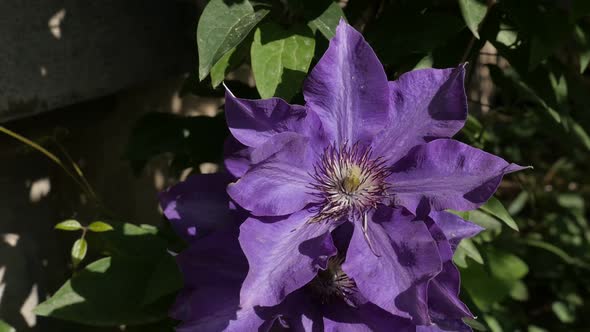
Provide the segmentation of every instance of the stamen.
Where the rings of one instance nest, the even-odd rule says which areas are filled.
[[[341,267],[344,260],[343,257],[336,256],[329,259],[326,270],[320,270],[317,275],[307,286],[313,296],[317,297],[322,303],[330,303],[336,300],[341,300],[353,307],[357,307],[354,302],[353,295],[357,292],[357,288],[355,282],[345,274]]]
[[[368,234],[368,217],[366,212],[363,216],[362,229],[364,237],[367,243],[367,244],[374,255],[378,257],[381,257],[375,250],[373,246],[372,242]]]
[[[309,187],[313,189],[312,194],[318,197],[317,212],[310,222],[317,222],[327,220],[338,220],[342,218],[361,218],[367,210],[374,208],[381,202],[387,194],[387,185],[385,180],[390,173],[381,157],[373,159],[371,149],[362,147],[357,143],[350,147],[345,143],[338,148],[332,145],[326,148],[319,163],[314,166],[314,172],[311,176],[315,182]]]

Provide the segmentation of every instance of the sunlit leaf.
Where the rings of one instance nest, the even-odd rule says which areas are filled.
[[[82,229],[82,225],[76,220],[70,219],[71,220],[66,220],[56,224],[54,228],[56,229],[68,231],[75,231],[80,230]]]
[[[491,197],[485,204],[480,207],[480,209],[496,217],[502,221],[511,228],[517,231],[520,231],[516,223],[509,213],[500,201],[494,197]]]
[[[92,222],[88,227],[88,231],[89,230],[93,232],[104,232],[113,230],[113,227],[107,223],[100,221],[94,221],[96,222]]]
[[[199,79],[202,80],[209,74],[211,67],[221,59],[225,54],[238,45],[248,34],[269,12],[266,8],[255,11],[249,0],[238,1],[216,0],[211,0],[204,9],[198,24],[197,35],[197,41],[199,56]]]
[[[335,34],[336,28],[341,18],[345,17],[341,8],[337,2],[332,2],[330,6],[320,15],[308,23],[309,27],[315,32],[315,30],[319,30],[327,39],[331,39]]]
[[[551,305],[552,310],[559,320],[564,323],[572,323],[575,319],[574,313],[570,310],[566,304],[562,302],[553,302],[552,307]]]
[[[484,332],[488,331],[488,330],[485,325],[478,321],[479,320],[468,318],[464,318],[463,321],[473,329],[476,331],[480,331]]]
[[[140,304],[143,298],[150,276],[153,272],[153,267],[134,260],[106,257],[90,264],[63,285],[53,296],[36,307],[35,314],[50,317],[97,326],[117,326],[125,324],[142,324],[157,321],[167,316],[169,302],[151,306],[142,307]]]
[[[529,298],[528,288],[524,282],[519,280],[519,281],[515,282],[511,290],[510,291],[510,295],[513,299],[524,302],[528,300]]]
[[[476,38],[480,38],[479,34],[478,29],[481,23],[485,17],[487,11],[487,7],[485,2],[476,0],[459,0],[459,4],[461,11],[463,17],[468,27]]]
[[[75,266],[76,268],[79,264],[85,257],[87,253],[87,247],[88,249],[87,241],[83,238],[79,238],[81,239],[76,240],[73,245],[71,251],[71,255],[74,268]]]
[[[228,69],[231,56],[235,53],[236,49],[237,48],[233,48],[224,54],[212,67],[210,71],[212,85],[215,89],[224,79]]]
[[[529,271],[526,263],[520,257],[504,251],[494,249],[487,251],[488,262],[490,270],[496,278],[511,281],[516,281],[522,279]]]
[[[1,320],[0,321],[0,332],[16,332],[16,331],[13,327],[9,325],[5,322]]]
[[[479,264],[483,264],[483,259],[479,251],[470,239],[463,239],[457,248],[453,258],[454,261],[458,266],[465,267],[467,266],[466,256],[472,259]]]
[[[497,278],[486,270],[484,265],[476,264],[469,264],[467,268],[461,268],[462,287],[466,289],[476,306],[480,309],[486,311],[490,309],[495,303],[505,298],[509,295],[513,281],[508,281]]]
[[[469,217],[467,220],[471,221],[483,227],[488,231],[490,231],[497,235],[501,232],[502,228],[502,223],[492,216],[481,211],[477,210],[472,210],[474,211],[470,211]]]
[[[286,30],[275,24],[269,23],[261,26],[256,30],[251,50],[252,67],[258,90],[262,98],[269,98],[275,96],[290,100],[300,88],[303,80],[309,68],[314,52],[315,40],[310,29],[304,26],[296,27]]]

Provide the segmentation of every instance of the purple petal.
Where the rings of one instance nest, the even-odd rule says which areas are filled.
[[[441,269],[441,262],[436,244],[425,224],[406,211],[381,207],[373,215],[368,227],[368,236],[378,256],[371,251],[360,226],[356,225],[349,247],[343,269],[348,275],[354,279],[361,293],[371,302],[393,314],[405,317],[411,317],[419,323],[428,323],[428,313],[426,288],[428,280],[434,277]]]
[[[289,327],[289,331],[348,331],[387,332],[391,331],[402,332],[415,332],[415,325],[408,319],[393,315],[371,303],[365,303],[354,308],[341,301],[323,303],[308,293],[304,287],[288,295],[280,305],[272,308],[264,308],[263,318],[269,318],[281,316]]]
[[[451,328],[446,328],[442,329],[442,328],[434,324],[429,326],[417,326],[416,328],[416,332],[472,332],[472,330],[468,325],[461,321],[455,321]]]
[[[442,327],[449,326],[454,326],[456,322],[465,317],[474,317],[466,306],[459,298],[460,284],[460,275],[458,270],[454,265],[452,261],[453,251],[450,244],[443,231],[434,220],[429,218],[426,223],[439,248],[440,255],[443,262],[443,270],[429,283],[428,290],[428,303],[431,317],[433,322]],[[453,217],[447,216],[442,217],[450,220]]]
[[[313,155],[308,143],[308,139],[298,134],[288,132],[275,135],[265,143],[251,153],[251,161],[255,164],[244,176],[228,186],[228,193],[235,202],[255,215],[264,216],[286,215],[300,210],[315,199],[310,193],[308,186],[312,180],[308,171],[311,167]]]
[[[237,230],[224,232],[217,232],[195,241],[185,250],[177,256],[177,262],[184,278],[184,287],[180,292],[170,313],[171,317],[183,321],[177,331],[221,331],[237,319],[242,324],[242,319],[252,323],[260,320],[255,317],[246,315],[239,311],[239,296],[242,283],[248,271],[247,261],[237,241]],[[211,255],[212,251],[216,255]]]
[[[258,100],[253,100],[237,98],[228,90],[226,90],[225,101],[225,111],[227,123],[232,134],[238,141],[247,146],[256,147],[263,143],[275,134],[283,131],[287,131],[294,126],[296,122],[302,121],[306,115],[305,107],[298,105],[291,105],[279,98],[274,98]]]
[[[467,100],[464,87],[465,66],[463,65],[453,69],[425,69],[412,71],[402,75],[395,81],[389,83],[390,95],[391,99],[389,109],[389,124],[376,138],[373,142],[373,149],[376,155],[383,156],[393,163],[405,155],[412,147],[432,140],[436,138],[450,138],[463,127],[467,114]]]
[[[398,205],[404,206],[413,212],[418,211],[418,207],[436,211],[447,209],[462,210],[476,209],[490,198],[496,190],[505,174],[527,168],[514,164],[510,164],[504,160],[491,154],[454,140],[448,139],[439,139],[416,147],[392,167],[392,174],[388,180],[391,184]]]
[[[327,223],[307,223],[312,216],[310,212],[303,210],[284,219],[280,218],[249,218],[242,225],[240,229],[240,243],[250,265],[250,270],[241,290],[242,306],[273,306],[278,304],[290,293],[302,287],[314,278],[319,268],[326,268],[328,258],[336,254],[336,249],[332,241],[330,231],[334,226]]]
[[[336,303],[325,305],[323,310],[325,318],[323,319],[324,331],[376,332],[387,332],[391,331],[402,332],[415,332],[415,325],[408,319],[393,315],[372,303],[369,302],[360,306],[357,308],[353,308],[343,303]]]
[[[485,229],[480,226],[465,220],[454,214],[443,211],[438,212],[431,212],[430,215],[442,232],[450,244],[453,253],[462,239],[473,237]]]
[[[342,20],[336,30],[336,35],[332,38],[328,49],[311,72],[304,84],[303,92],[308,110],[317,114],[321,120],[325,132],[329,140],[340,145],[345,142],[353,143],[360,141],[370,142],[375,134],[382,129],[387,119],[387,111],[389,100],[389,90],[385,73],[381,64],[373,51],[363,38],[361,34]]]
[[[320,121],[316,114],[312,113],[308,114],[304,106],[296,105],[291,105],[279,98],[274,98],[259,100],[253,100],[237,98],[228,90],[226,90],[226,103],[225,107],[226,117],[230,131],[235,138],[244,145],[251,147],[257,147],[276,134],[283,132],[295,132],[319,142],[324,140]]]
[[[233,137],[231,136],[226,139],[224,146],[224,165],[227,170],[234,178],[238,178],[243,176],[251,166],[250,156],[253,149],[242,144]]]
[[[226,174],[220,173],[216,174],[210,174],[192,175],[182,182],[159,194],[160,204],[164,214],[171,223],[177,234],[185,240],[189,242],[213,230],[238,226],[229,209],[229,198],[226,192],[226,187],[230,181],[230,177]]]

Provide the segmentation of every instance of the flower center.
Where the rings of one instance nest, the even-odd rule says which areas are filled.
[[[385,180],[390,173],[381,158],[372,158],[370,148],[362,148],[358,143],[351,146],[345,144],[338,148],[333,145],[326,148],[318,164],[314,166],[313,183],[314,195],[319,198],[318,212],[311,221],[336,220],[345,217],[361,217],[368,209],[376,207],[386,195],[387,187]]]
[[[318,298],[323,303],[330,303],[336,300],[342,300],[349,305],[355,307],[353,295],[357,292],[356,284],[352,279],[345,274],[341,267],[344,259],[336,256],[329,259],[327,268],[324,270],[320,270],[315,278],[311,282],[307,284],[308,289],[314,297]]]

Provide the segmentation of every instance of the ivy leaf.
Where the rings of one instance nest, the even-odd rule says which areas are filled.
[[[107,223],[100,221],[94,221],[96,222],[92,222],[88,227],[88,231],[89,230],[93,232],[101,232],[112,231],[113,229],[113,227]]]
[[[155,266],[153,274],[149,277],[144,296],[141,303],[147,305],[155,302],[159,299],[165,296],[173,293],[181,288],[183,284],[182,276],[175,261],[172,256],[166,255],[161,257]]]
[[[463,17],[465,21],[467,26],[476,38],[480,40],[478,29],[481,23],[484,19],[487,11],[487,6],[483,3],[477,0],[459,0],[459,4],[461,11]]]
[[[53,296],[36,307],[34,311],[37,315],[51,317],[94,326],[115,326],[131,324],[144,324],[158,321],[166,317],[170,303],[160,303],[156,305],[143,307],[137,304],[142,301],[149,278],[145,278],[153,273],[153,265],[149,265],[140,261],[113,257],[107,257],[91,263],[64,284]]]
[[[500,201],[494,197],[491,197],[485,204],[480,207],[481,210],[496,217],[502,221],[511,228],[516,231],[519,231],[518,225],[516,223],[509,213]]]
[[[197,41],[199,56],[199,79],[202,80],[209,74],[212,66],[216,63],[228,52],[233,48],[240,44],[248,34],[269,12],[269,10],[263,9],[255,11],[251,3],[246,0],[240,2],[236,2],[223,0],[211,0],[205,8],[199,20],[197,31]]]
[[[315,40],[311,31],[308,27],[296,26],[289,30],[285,30],[276,24],[269,23],[261,26],[256,30],[251,49],[252,66],[257,88],[262,98],[268,98],[276,96],[289,100],[297,93],[308,70],[314,53]]]
[[[237,48],[233,48],[222,56],[220,60],[212,67],[210,72],[211,76],[211,84],[213,88],[216,88],[224,79],[227,72],[230,67],[230,60],[232,56],[235,52]]]
[[[75,231],[80,230],[82,229],[82,225],[76,220],[70,219],[71,220],[66,220],[56,224],[54,228],[57,229],[67,231]]]
[[[335,34],[337,25],[338,25],[341,18],[344,18],[344,13],[342,9],[338,3],[332,2],[328,8],[320,15],[316,18],[308,22],[308,25],[314,33],[318,29],[327,39],[331,39]]]
[[[74,268],[76,268],[79,264],[85,257],[87,252],[87,246],[88,248],[87,241],[83,238],[79,238],[81,239],[76,240],[73,245],[71,251],[71,255]]]

